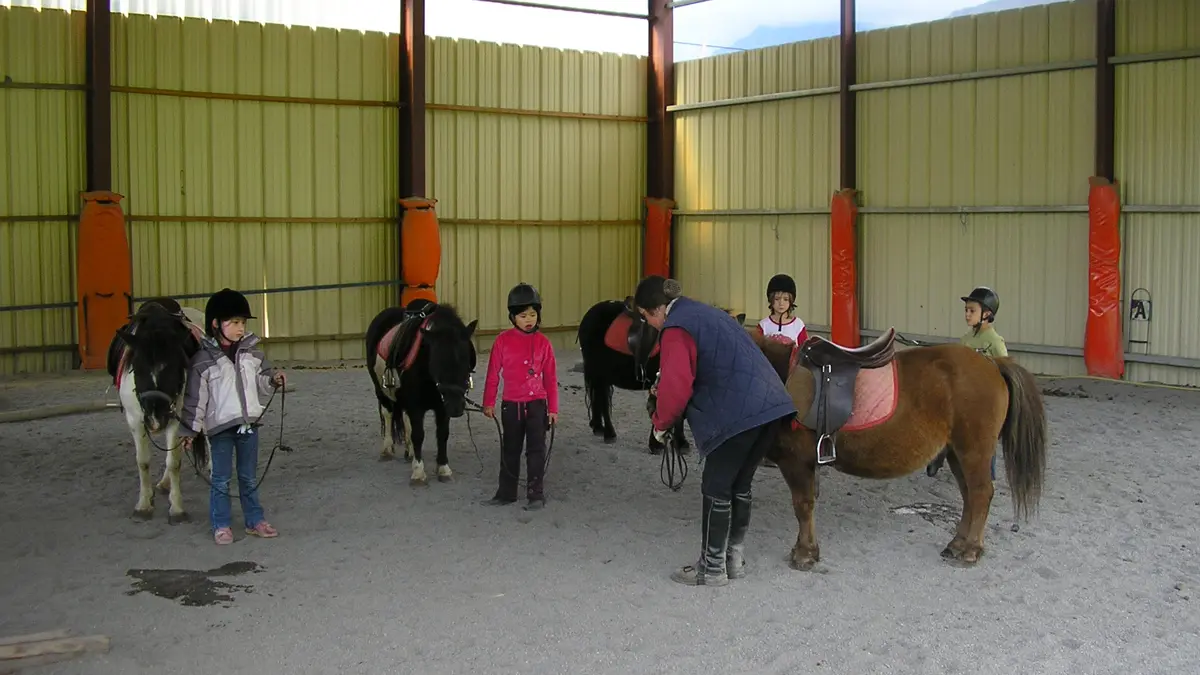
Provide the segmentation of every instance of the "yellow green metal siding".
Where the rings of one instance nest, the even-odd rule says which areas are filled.
[[[493,331],[509,327],[505,299],[509,287],[523,280],[538,287],[545,302],[543,322],[550,329],[574,326],[589,306],[601,299],[620,298],[632,292],[640,273],[642,195],[645,183],[646,58],[438,38],[427,39],[427,193],[436,200],[442,235],[442,259],[438,289],[439,299],[454,303],[466,317],[478,318],[480,330]],[[516,114],[512,111],[549,113],[544,115]]]
[[[114,190],[126,196],[125,209],[131,220],[135,296],[210,293],[223,287],[257,289],[389,280],[398,274],[395,216],[397,212],[397,107],[237,100],[114,92]],[[162,90],[362,101],[397,101],[397,35],[178,18],[113,15],[113,86]],[[395,301],[395,287],[372,287],[248,296],[259,322],[251,328],[268,339],[268,355],[279,360],[331,360],[363,357],[362,340],[350,337],[363,333],[374,314]],[[276,222],[230,222],[222,218],[265,218]],[[170,216],[192,216],[200,221],[171,221]],[[183,302],[202,309],[204,298]],[[364,222],[320,222],[350,217]],[[156,217],[155,223],[136,220],[146,216]]]
[[[839,120],[837,95],[827,95],[676,112],[675,190],[678,210],[818,210],[827,208],[832,192],[837,188]],[[798,283],[798,314],[808,323],[824,325],[829,323],[828,218],[817,215],[737,216],[679,216],[675,217],[677,275],[690,295],[758,317],[765,309],[764,292],[768,279],[777,272],[790,273]],[[683,104],[837,86],[838,74],[837,39],[823,39],[679,63],[676,67],[676,103]]]
[[[861,91],[858,95],[858,180],[863,207],[1083,206],[1086,202],[1093,161],[1094,68]],[[864,328],[882,330],[891,327],[919,334],[958,337],[965,331],[960,298],[977,285],[993,286],[1003,299],[996,328],[1012,343],[1082,348],[1087,306],[1087,217],[1085,213],[941,214],[873,214],[860,217],[860,311]],[[1094,57],[1095,13],[1090,1],[1056,4],[861,33],[858,77],[864,84],[1086,60]],[[1082,372],[1082,359],[1023,354],[1017,358],[1036,371]]]
[[[80,192],[85,188],[84,166],[84,16],[79,13],[0,7],[0,73],[15,85],[69,85],[61,89],[0,88],[0,206],[0,306],[72,302],[75,295],[75,223],[66,217],[78,214],[81,208]],[[74,308],[0,312],[0,374],[69,369],[76,359],[73,353],[60,350],[9,354],[5,351],[18,347],[41,348],[74,344]],[[25,215],[31,220],[11,220]]]
[[[1124,65],[1117,67],[1116,172],[1123,203],[1155,206],[1200,205],[1200,58]],[[1130,344],[1127,352],[1200,359],[1200,214],[1128,213],[1122,216],[1123,244],[1122,300],[1127,304],[1134,289],[1149,290],[1152,302],[1151,322],[1133,322],[1126,316],[1125,337],[1149,341],[1149,345]],[[1125,0],[1119,4],[1117,46],[1118,56],[1156,53],[1200,48],[1200,5],[1190,0]],[[1200,386],[1200,370],[1132,363],[1127,366],[1128,379]]]

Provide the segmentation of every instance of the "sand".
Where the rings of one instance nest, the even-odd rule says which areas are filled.
[[[269,518],[282,532],[276,540],[247,539],[237,527],[233,546],[213,546],[207,526],[207,487],[193,473],[184,474],[184,498],[193,522],[169,527],[164,496],[158,496],[153,521],[131,521],[138,486],[132,442],[119,413],[107,412],[0,426],[0,636],[61,628],[112,637],[112,650],[28,672],[109,674],[164,673],[929,673],[1179,673],[1200,671],[1200,524],[1200,473],[1195,454],[1200,433],[1200,394],[1085,381],[1046,382],[1052,449],[1040,516],[1013,533],[1009,495],[1000,478],[981,564],[964,570],[939,559],[961,504],[950,471],[871,483],[823,469],[816,521],[823,559],[814,572],[793,572],[784,561],[797,532],[787,489],[776,469],[759,469],[748,549],[750,575],[723,588],[685,588],[667,579],[673,567],[695,560],[699,545],[699,466],[678,494],[659,483],[659,459],[645,452],[647,426],[641,396],[617,392],[618,442],[608,446],[588,432],[576,352],[560,353],[563,411],[547,479],[547,509],[537,513],[481,505],[495,489],[498,440],[482,416],[470,418],[482,468],[464,419],[453,421],[450,456],[456,482],[411,488],[406,462],[378,463],[378,423],[368,375],[361,367],[293,370],[285,433],[294,453],[278,455],[260,494]],[[0,410],[101,397],[108,382],[102,374],[71,374],[0,380]],[[177,600],[137,591],[138,570],[195,570],[190,579],[231,584]],[[263,438],[273,442],[278,430],[278,403],[268,415]],[[433,424],[429,417],[426,458],[433,468]],[[201,574],[222,566],[238,575]],[[201,604],[215,594],[228,596],[223,603]]]

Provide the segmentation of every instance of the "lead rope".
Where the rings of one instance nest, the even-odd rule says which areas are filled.
[[[681,489],[688,474],[689,467],[686,456],[675,447],[673,430],[668,430],[664,438],[665,447],[663,451],[660,467],[660,480],[663,485],[676,492]],[[676,472],[679,472],[679,481],[675,481]]]
[[[277,451],[281,451],[289,453],[295,450],[289,446],[285,445],[283,441],[284,427],[284,420],[286,413],[286,386],[275,388],[262,412],[250,426],[256,428],[260,426],[261,420],[269,409],[276,395],[280,393],[281,409],[278,441],[272,448],[266,465],[261,475],[257,477],[252,488],[242,496],[249,496],[256,493],[265,479]],[[193,450],[188,456],[196,474],[217,493],[225,497],[233,497],[230,493],[212,485],[211,481],[202,474]],[[210,464],[211,462],[211,443],[208,451]]]
[[[501,456],[500,460],[501,470],[506,475],[516,479],[518,483],[518,489],[527,487],[527,481],[520,478],[520,468],[519,464],[515,474],[507,467],[504,460],[503,445],[503,432],[498,418],[493,416],[492,420],[495,426],[501,450]],[[546,457],[543,469],[543,477],[547,474],[550,465],[555,439],[556,424],[551,424],[549,431],[549,440],[547,446]],[[486,469],[482,456],[475,441],[470,415],[467,418],[468,433],[478,461],[480,468],[476,475],[481,476]],[[468,412],[483,414],[483,408],[468,397],[464,397],[468,405]]]

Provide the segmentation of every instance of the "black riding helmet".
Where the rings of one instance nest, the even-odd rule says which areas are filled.
[[[235,318],[241,318],[250,319],[255,318],[252,313],[248,301],[244,295],[232,289],[225,288],[212,295],[206,303],[205,312],[205,326],[206,334],[215,338],[215,332],[212,326],[214,320],[220,322]]]
[[[789,311],[795,308],[795,299],[797,295],[795,280],[787,274],[777,274],[770,279],[767,286],[766,295],[768,302],[768,307],[770,307],[775,293],[790,293],[792,300],[790,304]]]
[[[973,289],[968,296],[964,296],[960,299],[965,302],[970,301],[977,302],[983,309],[991,312],[991,316],[984,319],[990,322],[994,321],[1000,305],[999,297],[992,289],[982,286]]]
[[[510,322],[514,322],[516,315],[531,306],[538,315],[538,324],[541,320],[542,302],[539,292],[531,285],[521,281],[509,291],[507,299],[507,306],[509,313]]]

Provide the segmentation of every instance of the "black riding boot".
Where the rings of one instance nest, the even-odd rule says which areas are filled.
[[[726,553],[730,532],[731,502],[703,496],[702,534],[703,538],[701,556],[695,565],[688,565],[678,569],[671,576],[672,580],[687,585],[723,586],[729,582],[726,572]]]
[[[750,520],[752,497],[751,492],[741,494],[735,494],[732,502],[731,515],[731,524],[726,557],[727,575],[729,579],[737,579],[745,576],[744,540],[747,533]]]

